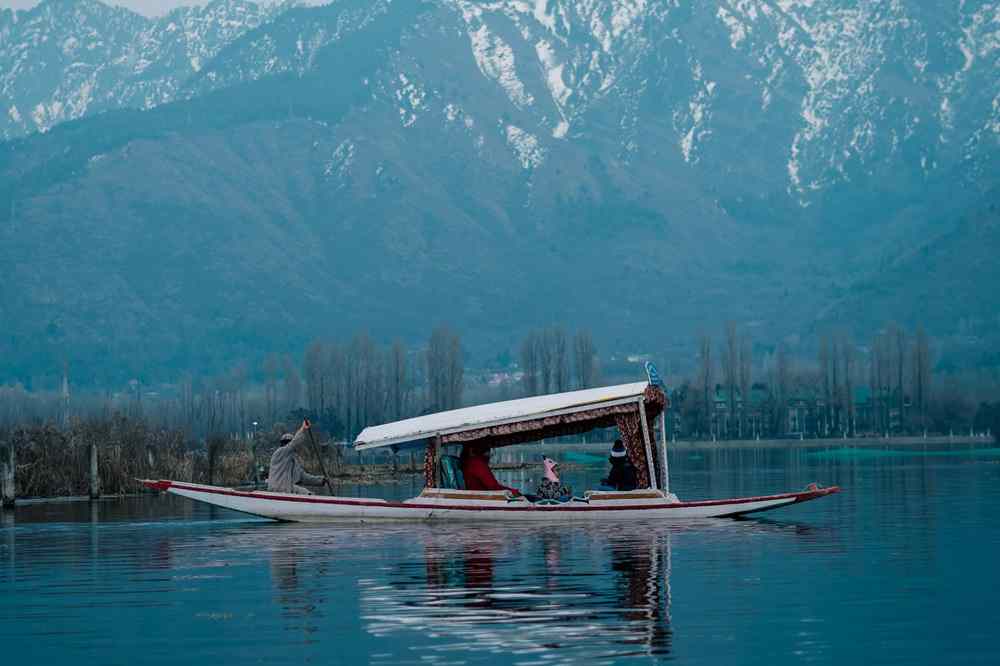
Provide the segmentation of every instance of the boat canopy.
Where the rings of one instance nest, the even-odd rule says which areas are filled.
[[[618,415],[637,412],[641,400],[650,416],[658,415],[667,400],[659,388],[642,381],[633,383],[518,399],[457,409],[364,428],[355,441],[355,449],[359,451],[403,444],[420,440],[435,439],[444,444],[484,444],[490,446],[502,446],[585,432],[597,428],[614,426]]]

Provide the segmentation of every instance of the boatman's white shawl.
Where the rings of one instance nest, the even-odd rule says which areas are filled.
[[[269,491],[290,493],[309,494],[308,490],[300,485],[309,485],[318,486],[324,482],[324,477],[313,475],[305,471],[299,456],[308,437],[308,432],[301,426],[291,441],[275,450],[270,461],[267,485]]]
[[[549,415],[570,413],[635,401],[643,396],[648,384],[644,381],[634,383],[525,398],[452,410],[365,428],[355,440],[355,449],[362,450],[381,447],[508,423],[541,418]]]

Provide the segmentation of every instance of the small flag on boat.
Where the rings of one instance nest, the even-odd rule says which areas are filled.
[[[665,388],[664,382],[660,377],[653,363],[648,361],[644,365],[649,384],[655,386],[662,388]]]

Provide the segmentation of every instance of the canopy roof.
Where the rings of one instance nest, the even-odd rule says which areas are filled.
[[[645,381],[633,383],[518,399],[452,410],[365,428],[355,440],[355,450],[364,450],[396,445],[417,440],[439,437],[446,443],[458,443],[489,442],[490,438],[506,435],[504,444],[515,443],[509,436],[515,430],[519,441],[532,441],[534,435],[545,437],[584,431],[611,424],[611,408],[636,404],[651,386]],[[657,414],[663,404],[661,400],[655,407]],[[663,394],[654,389],[661,398]]]

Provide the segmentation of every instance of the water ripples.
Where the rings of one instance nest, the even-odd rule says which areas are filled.
[[[646,522],[581,525],[471,525],[425,524],[350,526],[281,525],[199,506],[171,497],[19,509],[0,523],[0,643],[10,655],[46,663],[162,663],[220,661],[453,664],[504,662],[542,664],[683,661],[763,664],[848,661],[905,664],[992,661],[991,591],[998,582],[991,545],[1000,535],[998,465],[968,465],[970,456],[810,456],[797,452],[711,452],[671,461],[676,488],[691,498],[784,490],[815,480],[846,485],[844,495],[754,520],[707,520],[672,526]]]

